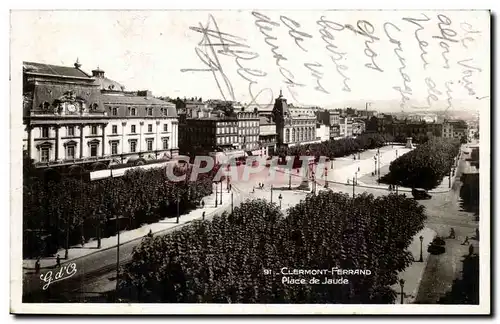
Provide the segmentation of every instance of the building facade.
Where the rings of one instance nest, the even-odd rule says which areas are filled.
[[[235,112],[238,123],[238,133],[239,139],[238,143],[239,149],[246,151],[254,151],[260,149],[259,138],[260,129],[259,124],[259,115],[257,111],[248,111],[240,110]]]
[[[296,107],[287,104],[287,100],[283,97],[281,91],[279,96],[275,101],[272,113],[276,126],[277,138],[279,147],[290,147],[300,144],[320,142],[316,138],[316,117],[315,110],[310,108]]]
[[[170,104],[153,98],[149,94],[126,93],[121,85],[104,77],[104,71],[96,68],[91,76],[81,69],[78,60],[73,67],[68,67],[28,62],[23,62],[23,122],[25,126],[24,147],[25,154],[33,160],[36,167],[64,167],[91,170],[106,168],[112,164],[133,162],[139,164],[148,159],[170,158],[177,153],[177,114]],[[131,125],[135,125],[134,133]]]
[[[467,123],[461,120],[445,120],[442,125],[442,136],[446,138],[454,138],[458,139],[467,138],[469,134],[468,127]]]

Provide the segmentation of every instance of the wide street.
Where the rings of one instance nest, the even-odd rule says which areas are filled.
[[[54,283],[46,290],[41,290],[41,280],[32,271],[25,274],[23,280],[23,291],[34,293],[30,296],[25,296],[26,303],[30,301],[59,302],[66,301],[81,302],[90,301],[94,302],[105,301],[104,292],[113,290],[116,285],[116,246],[102,251],[82,257],[75,261],[78,271],[77,275],[69,279]],[[241,179],[241,175],[244,171],[244,165],[237,168],[238,180],[231,180],[234,194],[233,201],[234,207],[238,206],[240,202],[249,199],[261,198],[272,201],[281,206],[284,211],[288,208],[296,204],[308,194],[311,190],[294,190],[303,183],[304,178],[294,169],[291,178],[288,172],[276,172],[274,177],[269,175],[269,168],[264,168],[259,172],[250,176],[247,180]],[[449,234],[450,227],[454,227],[458,239],[466,235],[472,237],[478,222],[471,222],[472,216],[460,210],[459,198],[459,191],[461,184],[458,176],[450,192],[434,194],[431,200],[420,201],[426,208],[428,216],[427,226],[443,236]],[[328,179],[346,179],[352,175],[346,172],[346,166],[350,170],[358,167],[360,161],[356,161],[346,158],[342,158],[342,163],[334,163],[334,170],[327,163],[328,173]],[[130,262],[133,248],[140,243],[140,239],[120,245],[120,264]],[[353,185],[330,182],[327,189],[352,195]],[[384,189],[354,187],[354,192],[358,194],[364,192],[378,196],[388,194],[388,190]],[[230,209],[231,205],[230,199],[226,196],[224,204],[214,211],[210,216]],[[364,153],[361,161],[372,166],[373,151]],[[392,148],[387,148],[387,152],[386,164],[397,157]],[[432,287],[432,278],[427,278],[425,274],[422,283],[422,287]],[[323,180],[317,179],[316,190],[325,190]],[[459,166],[459,173],[463,168],[465,161],[461,160]],[[174,227],[162,232],[162,234],[180,228]],[[373,171],[370,167],[364,174]],[[259,184],[264,184],[263,188],[259,189]],[[289,191],[289,184],[294,189]],[[406,192],[407,197],[412,195]],[[309,183],[309,189],[313,184]],[[207,200],[207,204],[212,203]],[[273,188],[271,193],[271,184]]]

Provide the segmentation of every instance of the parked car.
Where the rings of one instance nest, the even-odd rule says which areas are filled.
[[[413,188],[412,190],[412,194],[415,200],[424,200],[431,199],[432,197],[432,196],[428,194],[428,193],[425,189],[419,188]]]

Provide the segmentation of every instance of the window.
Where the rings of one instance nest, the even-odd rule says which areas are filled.
[[[49,148],[41,148],[41,159],[40,157],[41,162],[48,162],[49,160]]]
[[[136,152],[136,141],[131,141],[130,144],[130,152],[132,153]]]
[[[147,139],[147,151],[152,151],[153,149],[153,139]]]
[[[96,135],[97,133],[97,126],[91,126],[91,135]]]
[[[130,116],[131,115],[132,116],[136,116],[136,108],[131,108]]]
[[[49,137],[49,128],[47,126],[43,126],[45,127],[42,127],[42,137],[46,138]]]
[[[91,157],[96,157],[97,155],[97,151],[98,145],[96,144],[91,144],[90,147],[90,153]]]
[[[112,114],[113,116],[117,116],[117,109],[118,108],[114,107],[112,109]]]
[[[117,125],[112,125],[112,134],[117,134]]]
[[[164,124],[163,126],[163,130],[164,132],[168,132],[168,124]]]
[[[152,132],[153,130],[153,125],[152,124],[148,124],[148,132]]]
[[[68,126],[67,132],[68,130],[68,136],[74,136],[74,126]]]
[[[118,142],[114,141],[111,144],[111,154],[114,155],[118,154]]]
[[[153,114],[153,109],[151,108],[147,108],[147,112],[148,116],[152,116]]]
[[[75,146],[71,146],[73,145],[67,147],[67,159],[74,159],[75,157]]]
[[[136,131],[136,125],[131,125],[131,133],[135,133]]]
[[[163,149],[166,150],[169,148],[168,142],[168,138],[164,138],[166,139],[163,139]]]

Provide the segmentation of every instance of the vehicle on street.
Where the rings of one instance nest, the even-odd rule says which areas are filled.
[[[419,188],[412,188],[412,194],[415,200],[424,200],[431,199],[432,197],[432,196],[428,194],[428,193],[425,189]]]

